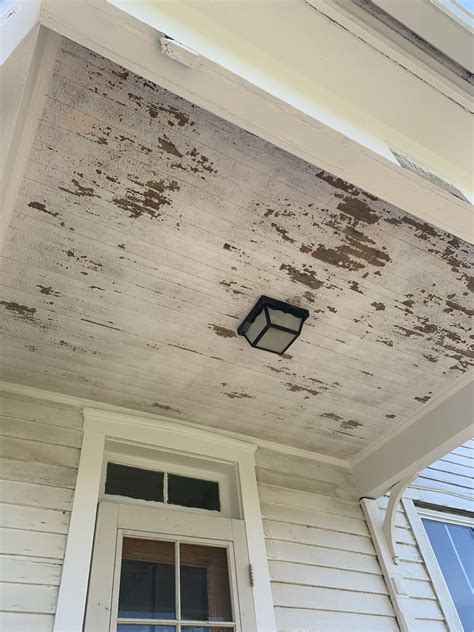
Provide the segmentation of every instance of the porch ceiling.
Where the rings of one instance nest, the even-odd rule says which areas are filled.
[[[468,370],[473,356],[468,352],[472,246],[451,235],[424,223],[148,82],[67,40],[58,56],[3,252],[0,333],[2,379],[206,424],[344,458],[351,457],[412,416],[424,404]],[[234,332],[261,293],[309,308],[310,316],[299,339],[284,358],[252,349]]]

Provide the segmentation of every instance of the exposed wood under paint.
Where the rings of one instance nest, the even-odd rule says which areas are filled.
[[[347,459],[393,428],[468,369],[473,357],[467,346],[472,284],[469,245],[254,137],[81,47],[67,41],[58,58],[11,224],[2,267],[1,335],[2,376],[9,380],[215,426]],[[250,349],[234,332],[243,316],[262,292],[310,308],[311,316],[289,356],[279,358]]]

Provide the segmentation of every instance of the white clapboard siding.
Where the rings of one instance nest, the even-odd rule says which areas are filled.
[[[257,477],[278,631],[358,630],[371,631],[398,630],[392,605],[371,538],[358,501],[353,481],[349,473],[343,469],[295,457],[259,450],[257,454]],[[403,547],[407,548],[405,555],[408,559],[416,558],[416,552],[405,532],[407,523],[402,515],[397,523]],[[426,593],[427,578],[424,569],[409,575],[420,596]]]
[[[0,398],[0,628],[6,631],[50,632],[52,628],[68,530],[82,437],[82,414],[73,407],[2,392]]]
[[[53,615],[39,614],[27,614],[12,612],[0,612],[0,630],[7,632],[52,632],[54,619]]]
[[[474,512],[474,441],[469,441],[423,470],[407,491],[406,495],[413,500],[435,506],[440,508]]]

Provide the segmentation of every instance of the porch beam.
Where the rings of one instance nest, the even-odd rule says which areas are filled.
[[[474,405],[474,383],[472,373],[457,383],[451,392],[425,411],[415,417],[410,425],[405,427],[384,442],[353,462],[353,472],[360,498],[377,498],[385,493],[401,481],[413,477],[420,471],[471,438],[474,433],[473,417]]]
[[[464,107],[399,64],[394,63],[326,16],[304,3],[272,3],[272,20],[261,19],[257,3],[251,6],[258,15],[258,36],[249,40],[246,28],[253,17],[234,3],[232,29],[228,26],[229,15],[220,11],[218,3],[209,9],[209,3],[129,2],[118,0],[63,1],[44,0],[41,20],[43,24],[199,106],[405,211],[468,241],[474,242],[471,205],[400,165],[391,152],[390,147],[413,158],[432,172],[440,174],[469,197],[471,185],[470,168],[461,157],[472,153],[466,150],[472,124],[469,113]],[[411,109],[412,102],[427,116],[450,121],[453,134],[442,142],[439,125],[434,135],[416,138],[427,126],[413,125],[419,116]],[[347,68],[336,71],[326,61],[330,54],[335,61],[363,56],[364,62],[356,91],[346,85]],[[196,55],[192,68],[162,53],[160,38],[167,36]],[[292,46],[288,32],[289,23],[299,39],[305,34],[305,45]],[[375,97],[370,102],[357,105],[354,97],[370,93]],[[385,94],[391,108],[374,104],[380,94]],[[450,146],[455,135],[460,139],[452,160]],[[321,50],[321,39],[330,43],[331,50]],[[388,121],[388,112],[396,114],[397,121]],[[407,86],[400,101],[400,82]],[[307,38],[309,28],[319,36]]]

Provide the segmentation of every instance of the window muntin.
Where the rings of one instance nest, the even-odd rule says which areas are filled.
[[[109,460],[106,469],[104,491],[105,496],[111,495],[139,500],[150,501],[179,506],[221,512],[220,487],[220,482],[193,477],[116,463]]]
[[[175,541],[136,538],[125,536],[122,543],[122,555],[116,632],[228,632],[235,629],[235,623],[233,619],[227,548],[222,546],[213,546]]]
[[[444,522],[423,517],[422,520],[426,531],[449,590],[465,632],[471,632],[474,628],[474,528],[469,526]]]

